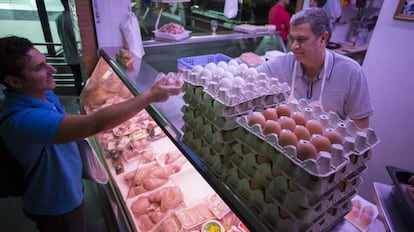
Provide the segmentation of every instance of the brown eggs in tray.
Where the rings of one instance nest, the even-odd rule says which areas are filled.
[[[321,108],[311,106],[302,99],[296,103],[281,104],[270,109],[266,108],[262,112],[256,111],[248,115],[242,116],[237,119],[238,124],[245,128],[247,131],[262,139],[293,161],[304,168],[309,172],[318,176],[327,176],[337,171],[342,167],[349,163],[352,155],[362,155],[380,142],[372,128],[362,129],[358,128],[353,121],[340,119],[338,115],[332,112],[324,112]],[[265,120],[269,117],[269,112],[274,112],[272,117],[276,119]]]

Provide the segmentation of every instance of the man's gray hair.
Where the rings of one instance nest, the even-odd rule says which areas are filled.
[[[321,36],[326,30],[329,34],[329,37],[331,37],[332,30],[330,20],[327,14],[324,9],[315,7],[311,7],[300,11],[293,15],[290,21],[291,26],[297,26],[306,23],[310,23],[311,29],[315,36]]]

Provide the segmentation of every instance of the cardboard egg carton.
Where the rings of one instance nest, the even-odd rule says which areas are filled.
[[[331,227],[341,219],[349,210],[351,206],[349,201],[350,197],[354,195],[357,191],[353,191],[344,196],[343,198],[333,202],[328,202],[320,206],[316,209],[308,209],[296,206],[292,211],[293,206],[287,204],[287,206],[281,204],[277,201],[273,201],[265,191],[259,187],[252,185],[251,180],[241,172],[235,168],[229,170],[229,174],[225,180],[227,184],[234,193],[255,213],[267,224],[272,228],[272,231],[320,231]],[[294,205],[294,201],[288,199],[289,195],[286,195],[288,200],[287,201]]]
[[[212,110],[221,116],[240,115],[258,106],[273,106],[282,102],[286,101],[285,95],[289,90],[289,86],[285,83],[280,83],[278,79],[273,77],[269,77],[263,73],[253,75],[238,71],[237,76],[244,80],[244,85],[239,85],[229,88],[219,87],[219,83],[224,77],[220,75],[213,75],[210,77],[206,77],[201,74],[190,71],[186,71],[183,78],[185,83],[184,88],[185,91],[190,93],[192,92],[198,96],[200,101],[204,102],[207,106],[211,105]],[[199,87],[202,86],[204,90],[205,94],[200,94],[193,91],[193,88]]]
[[[348,165],[350,162],[350,157],[354,155],[359,156],[370,157],[364,155],[380,142],[376,136],[374,130],[370,128],[364,129],[359,129],[353,121],[342,121],[333,113],[326,114],[318,113],[318,109],[308,106],[302,107],[298,104],[296,109],[290,108],[294,111],[303,112],[308,120],[318,120],[326,127],[332,128],[341,134],[345,140],[343,144],[333,144],[331,153],[321,151],[317,159],[301,160],[296,156],[296,146],[288,146],[282,147],[278,142],[278,136],[275,134],[264,135],[260,126],[256,124],[251,126],[248,125],[249,116],[241,116],[237,121],[247,132],[237,137],[241,138],[249,133],[271,145],[264,148],[261,143],[254,140],[246,139],[254,142],[248,144],[267,154],[272,154],[275,150],[287,157],[297,166],[301,168],[310,174],[320,177],[326,177],[341,170],[345,166],[351,166],[349,170],[345,170],[346,174],[354,171],[352,167],[357,166],[364,161],[363,157],[356,165]]]
[[[271,172],[273,176],[278,175],[277,173],[281,173],[285,178],[293,180],[307,191],[317,194],[322,194],[333,188],[341,181],[350,176],[360,175],[366,168],[366,157],[370,157],[369,155],[365,154],[354,156],[359,158],[358,163],[354,164],[345,159],[342,165],[336,170],[332,171],[329,164],[323,163],[321,164],[326,166],[329,174],[323,173],[323,174],[311,172],[307,169],[309,165],[305,164],[309,162],[314,166],[318,164],[318,160],[304,160],[306,161],[297,160],[287,155],[282,151],[276,148],[271,144],[245,129],[244,127],[241,127],[236,130],[235,135],[240,145],[233,146],[236,154],[245,155],[253,152],[253,154],[259,154],[268,158],[271,162],[272,171]],[[277,136],[272,134],[271,134],[268,136]],[[256,127],[257,125],[252,126]]]
[[[233,164],[234,168],[237,169],[237,176],[241,176],[249,181],[250,184],[256,188],[263,188],[266,194],[268,194],[276,202],[287,209],[293,215],[299,220],[302,220],[308,222],[313,220],[320,215],[323,214],[325,209],[329,207],[334,203],[342,199],[346,196],[355,191],[361,182],[360,176],[354,176],[353,179],[345,180],[341,181],[339,184],[329,191],[321,195],[310,192],[307,191],[293,181],[282,176],[278,176],[271,181],[265,183],[261,181],[267,178],[264,178],[259,175],[253,175],[247,171],[245,167],[241,167],[234,163]],[[263,168],[266,163],[262,163],[255,173],[261,173],[264,169]]]

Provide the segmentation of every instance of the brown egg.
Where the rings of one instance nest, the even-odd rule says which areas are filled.
[[[267,120],[263,129],[263,134],[266,135],[272,133],[274,133],[278,135],[279,136],[282,129],[280,124],[276,121],[272,120]]]
[[[291,116],[291,112],[289,107],[285,104],[281,104],[276,107],[277,113],[279,117],[284,116],[289,117]]]
[[[262,112],[264,116],[266,119],[267,120],[275,120],[275,122],[278,118],[277,112],[275,108],[267,108]]]
[[[264,128],[266,121],[265,117],[264,116],[261,112],[253,112],[250,116],[250,117],[248,121],[248,125],[251,126],[256,125],[254,124],[258,124],[262,127],[260,128]]]
[[[294,112],[292,116],[290,117],[293,119],[294,119],[297,125],[301,125],[306,126],[307,120],[304,114],[300,112]]]
[[[370,206],[366,206],[362,208],[362,214],[364,214],[371,217],[374,215],[374,211],[372,207]]]
[[[299,141],[300,140],[309,140],[311,135],[310,134],[309,130],[304,126],[302,125],[296,125],[295,129],[293,131],[297,137]]]
[[[319,134],[322,135],[323,133],[323,126],[319,121],[313,120],[309,120],[306,125],[306,127],[309,131],[311,135],[315,134]]]
[[[300,140],[297,145],[297,155],[298,159],[303,160],[311,159],[315,159],[318,157],[318,153],[315,147],[311,142],[304,140]]]
[[[358,218],[360,213],[359,209],[355,208],[354,209],[353,207],[349,213],[350,216],[356,218]]]
[[[289,117],[283,116],[279,118],[279,123],[282,129],[286,129],[292,131],[295,129],[296,125],[295,121],[291,118]]]
[[[352,203],[353,207],[359,210],[360,208],[361,210],[361,204],[360,200],[353,200]]]
[[[282,130],[279,137],[279,143],[281,146],[285,146],[290,145],[296,146],[297,142],[298,142],[297,139],[296,135],[291,131],[290,130],[282,129]]]
[[[359,218],[362,223],[366,225],[370,225],[372,221],[372,216],[364,215],[366,214],[361,214]]]
[[[332,144],[343,144],[343,139],[342,135],[338,132],[330,128],[329,128],[327,129],[326,129],[323,135],[329,139],[331,143]]]
[[[315,147],[318,152],[322,151],[331,152],[332,150],[332,146],[330,141],[327,137],[320,135],[316,135],[316,136],[312,138],[311,142]]]

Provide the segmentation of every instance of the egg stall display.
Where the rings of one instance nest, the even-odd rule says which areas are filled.
[[[285,84],[280,83],[277,78],[273,78],[257,72],[256,69],[250,68],[245,64],[240,64],[234,59],[227,62],[223,61],[211,62],[203,66],[199,65],[194,65],[192,69],[186,71],[183,78],[184,82],[183,88],[185,91],[183,98],[186,103],[182,109],[183,114],[184,125],[182,129],[183,133],[183,140],[193,151],[199,155],[209,168],[217,177],[222,178],[226,175],[224,171],[231,163],[230,159],[236,139],[233,134],[235,129],[239,126],[236,121],[239,116],[244,115],[259,107],[270,107],[286,101],[285,93],[289,91],[289,86]]]
[[[128,218],[130,226],[128,230],[135,231],[200,231],[203,225],[213,220],[227,231],[233,227],[237,228],[241,221],[210,185],[190,163],[185,156],[169,138],[146,110],[142,110],[129,120],[112,129],[107,130],[94,136],[93,140],[96,144],[96,152],[100,155],[109,175],[111,188],[116,199],[116,206],[122,207],[124,216]],[[86,114],[91,114],[104,107],[124,101],[133,97],[131,93],[104,60],[100,59],[97,67],[92,74],[81,95],[81,109]],[[180,73],[160,73],[159,78],[165,78],[173,84],[181,85]]]
[[[295,103],[282,103],[262,111],[254,111],[239,117],[236,122],[241,126],[234,132],[237,140],[232,157],[232,168],[224,181],[255,213],[275,231],[293,230],[298,231],[317,231],[326,230],[334,226],[352,207],[350,200],[357,192],[357,188],[362,182],[360,175],[366,168],[366,163],[371,157],[370,150],[380,142],[372,128],[359,129],[353,121],[340,119],[338,115],[332,112],[325,112],[320,108],[308,104],[302,99]]]

